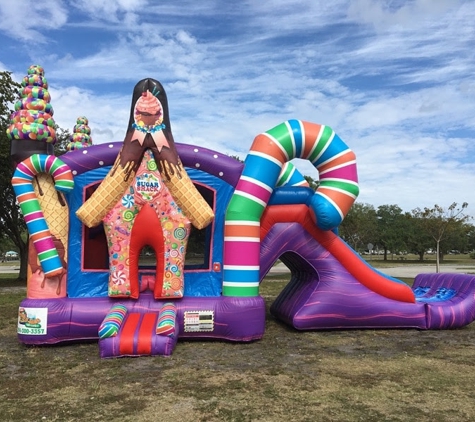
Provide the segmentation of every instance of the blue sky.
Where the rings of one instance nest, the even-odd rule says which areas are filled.
[[[437,204],[447,208],[452,202],[469,202],[469,214],[475,215],[475,3],[469,0],[264,0],[260,1],[178,0],[171,2],[148,0],[44,0],[40,1],[0,1],[0,70],[12,71],[14,79],[20,81],[30,64],[39,64],[44,67],[55,112],[54,118],[61,127],[72,129],[78,116],[84,115],[89,119],[94,144],[122,140],[128,123],[132,88],[141,78],[150,77],[160,80],[167,91],[173,135],[178,142],[198,145],[245,158],[255,136],[292,117],[328,125],[356,152],[361,192],[358,201],[374,205],[397,204],[405,211]],[[296,165],[306,174],[319,177],[310,164],[300,160]]]

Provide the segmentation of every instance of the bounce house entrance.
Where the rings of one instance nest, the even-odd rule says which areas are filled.
[[[130,279],[131,289],[135,289],[139,290],[139,259],[142,248],[148,245],[155,250],[156,263],[155,272],[155,277],[153,289],[155,298],[161,298],[163,288],[164,262],[164,241],[163,230],[159,220],[155,212],[149,204],[145,204],[136,216],[134,225],[131,232],[130,251]]]
[[[137,300],[139,293],[139,258],[141,249],[147,244],[155,250],[157,258],[155,276],[154,299],[169,298],[182,298],[184,293],[184,260],[190,228],[190,222],[176,203],[158,171],[152,153],[147,149],[134,178],[127,181],[128,185],[113,207],[106,213],[102,220],[104,226],[109,254],[109,266],[110,272],[108,293],[110,297],[129,297]]]

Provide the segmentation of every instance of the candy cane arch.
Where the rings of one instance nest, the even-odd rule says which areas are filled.
[[[280,187],[285,185],[288,186],[294,186],[309,187],[308,183],[304,177],[295,167],[291,162],[286,162],[282,168],[281,172],[276,182],[276,187]]]
[[[42,172],[51,174],[55,183],[55,187],[58,191],[67,192],[72,191],[74,184],[72,174],[68,166],[58,158],[50,155],[40,154],[34,154],[29,158],[18,164],[12,179],[12,184],[29,232],[38,255],[38,259],[44,272],[46,277],[53,277],[61,274],[63,270],[62,264],[54,243],[47,223],[33,187],[33,180],[35,176]]]
[[[225,220],[223,296],[257,296],[259,283],[260,241],[260,219],[274,188],[285,163],[295,158],[301,158],[309,160],[319,172],[320,184],[308,205],[316,225],[322,230],[330,230],[338,226],[353,204],[359,192],[355,154],[348,147],[330,127],[297,120],[289,120],[257,136],[244,163],[244,169],[228,207]]]

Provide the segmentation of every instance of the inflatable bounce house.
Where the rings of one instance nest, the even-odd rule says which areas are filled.
[[[445,329],[464,326],[475,320],[475,276],[459,274],[420,274],[412,287],[373,269],[337,235],[337,229],[359,193],[355,155],[330,127],[292,119],[256,136],[244,163],[209,149],[174,142],[165,90],[154,78],[139,81],[133,91],[130,117],[123,142],[93,145],[87,119],[79,117],[66,154],[54,156],[55,124],[43,68],[32,65],[22,82],[21,99],[16,103],[8,133],[15,170],[12,183],[30,234],[27,293],[19,308],[18,335],[20,342],[36,345],[98,339],[101,357],[171,355],[178,339],[207,338],[246,342],[262,338],[265,330],[265,302],[259,294],[259,284],[278,259],[290,269],[288,283],[272,305],[271,314],[298,330],[385,328]],[[295,158],[309,159],[319,173],[320,186],[314,192],[290,161]]]

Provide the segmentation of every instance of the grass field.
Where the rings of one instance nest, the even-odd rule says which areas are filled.
[[[2,318],[0,329],[0,420],[11,421],[178,421],[432,421],[475,421],[475,323],[462,329],[448,331],[378,330],[299,332],[278,322],[268,313],[265,334],[262,340],[246,344],[217,341],[179,341],[172,357],[149,357],[100,360],[97,342],[43,347],[28,347],[17,342],[16,331],[18,305],[25,296],[25,289],[13,280],[4,277],[0,282],[0,314]],[[268,307],[286,283],[288,276],[269,276],[263,281],[261,292]]]

